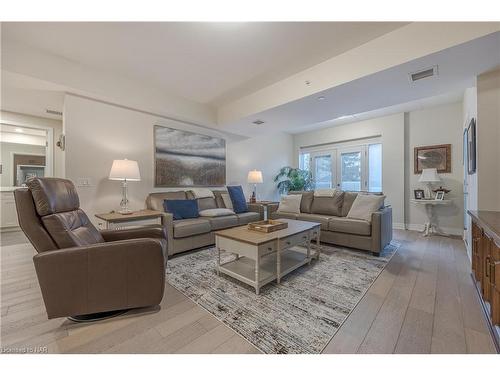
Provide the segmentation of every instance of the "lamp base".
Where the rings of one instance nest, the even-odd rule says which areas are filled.
[[[119,214],[124,215],[129,215],[133,213],[133,211],[128,208],[124,209],[122,209],[118,211]]]

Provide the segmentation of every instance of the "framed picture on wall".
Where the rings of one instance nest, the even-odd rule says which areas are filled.
[[[414,174],[421,174],[423,169],[430,168],[436,168],[438,173],[451,173],[451,144],[441,144],[443,145],[422,146],[414,148]]]
[[[468,165],[468,174],[474,174],[476,171],[476,123],[474,118],[472,118],[467,128],[467,153],[468,159],[467,161]]]

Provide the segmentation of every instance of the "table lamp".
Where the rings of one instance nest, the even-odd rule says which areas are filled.
[[[432,199],[431,185],[433,182],[437,182],[441,181],[436,168],[427,168],[422,170],[422,173],[418,181],[426,184],[426,193],[428,197],[428,199]]]
[[[263,183],[263,180],[262,171],[253,170],[249,172],[248,171],[248,175],[247,179],[248,183],[254,184],[254,188],[251,199],[250,200],[251,204],[256,202],[256,198],[257,184]]]
[[[128,181],[140,181],[141,178],[137,161],[124,159],[122,160],[114,160],[111,169],[109,176],[109,180],[117,180],[122,181],[122,199],[120,203],[121,208],[118,212],[122,214],[131,214],[132,212],[128,206],[128,187],[127,185]]]

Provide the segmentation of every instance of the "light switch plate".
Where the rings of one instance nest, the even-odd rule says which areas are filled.
[[[85,177],[79,177],[81,178],[77,178],[77,186],[80,187],[90,187],[92,186],[92,182],[91,178]]]

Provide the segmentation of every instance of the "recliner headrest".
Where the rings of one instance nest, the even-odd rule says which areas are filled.
[[[77,192],[73,183],[69,180],[57,178],[33,178],[28,181],[27,185],[32,194],[37,212],[39,216],[47,216],[47,215],[75,210],[79,208],[79,198]]]

